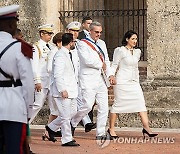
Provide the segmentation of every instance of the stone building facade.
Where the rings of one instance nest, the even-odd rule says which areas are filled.
[[[145,58],[140,63],[142,78],[141,84],[143,88],[145,98],[149,116],[151,127],[172,128],[180,128],[180,59],[180,8],[179,0],[133,0],[128,6],[132,5],[135,6],[141,1],[143,1],[143,5],[145,5],[147,11],[145,23],[141,23],[145,21],[139,21],[140,25],[144,24],[145,28],[145,35],[139,37],[145,39]],[[0,0],[0,6],[12,4],[18,4],[22,7],[19,12],[20,18],[19,27],[23,32],[27,41],[32,43],[38,40],[38,34],[37,27],[42,24],[49,23],[53,23],[55,27],[55,33],[59,31],[63,31],[67,23],[75,19],[81,21],[81,17],[71,17],[65,18],[61,17],[59,20],[60,15],[59,11],[72,10],[70,11],[88,9],[90,10],[105,10],[109,9],[114,10],[122,10],[119,6],[123,2],[124,7],[127,0],[99,0],[97,5],[93,0],[26,0]],[[132,114],[120,114],[117,122],[117,126],[122,127],[141,127],[140,120],[136,113]],[[113,38],[120,39],[115,35],[108,34],[108,30],[110,31],[114,29],[111,25],[121,26],[119,22],[114,23],[113,18],[116,18],[116,14],[112,17],[108,18],[105,16],[102,18],[96,17],[94,18],[100,20],[106,30],[102,37],[106,40],[109,36],[111,41],[106,44],[111,44]],[[112,104],[113,98],[112,88],[109,91],[109,96],[110,104]],[[43,116],[47,115],[47,110],[43,109],[39,115],[39,116]],[[113,53],[113,50],[109,50],[110,57]],[[45,123],[37,119],[37,123]],[[128,18],[130,22],[133,18]],[[125,18],[124,22],[128,22]],[[119,31],[118,35],[122,35]]]

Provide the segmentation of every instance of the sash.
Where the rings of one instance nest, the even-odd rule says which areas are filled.
[[[98,54],[103,63],[105,61],[105,55],[102,49],[100,48],[100,46],[97,45],[97,44],[88,38],[83,39],[81,41],[83,41],[88,44],[92,49],[95,50]],[[95,46],[99,49],[99,51],[97,50],[96,49]],[[94,46],[94,45],[96,45]]]
[[[100,47],[92,41],[90,39],[86,38],[84,39],[80,40],[86,43],[86,44],[90,46],[93,50],[97,52],[102,62],[106,61],[105,60],[105,56],[104,53]],[[103,69],[101,69],[101,74],[105,83],[108,88],[111,86],[111,85],[107,76]],[[98,47],[99,51],[97,51],[94,45],[96,45]]]

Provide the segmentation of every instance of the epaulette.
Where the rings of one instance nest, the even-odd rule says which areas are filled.
[[[21,42],[21,51],[24,55],[25,56],[29,58],[32,58],[33,56],[33,46],[21,39],[16,39]]]
[[[41,56],[41,51],[39,47],[39,42],[35,42],[34,46],[35,45],[37,47],[39,55],[39,59]]]

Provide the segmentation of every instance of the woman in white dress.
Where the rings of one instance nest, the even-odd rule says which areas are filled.
[[[117,117],[117,113],[129,113],[138,112],[141,118],[141,121],[143,125],[143,129],[142,131],[143,135],[146,134],[151,137],[157,136],[159,134],[152,134],[152,132],[149,126],[149,122],[143,94],[141,87],[139,83],[139,78],[138,61],[140,60],[141,50],[139,49],[135,49],[135,48],[137,44],[137,33],[131,30],[127,32],[126,32],[123,38],[121,47],[117,47],[114,52],[112,66],[111,66],[113,74],[115,75],[116,73],[116,84],[114,87],[114,97],[115,95],[114,103],[112,106],[110,116],[110,127],[108,130],[109,135],[110,133],[111,139],[119,137],[116,134],[114,129],[115,121]]]

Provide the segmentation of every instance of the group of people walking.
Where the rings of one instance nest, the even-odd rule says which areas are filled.
[[[17,42],[13,37],[17,28],[17,16],[16,12],[19,8],[19,6],[14,5],[0,9],[0,20],[4,23],[0,25],[0,54],[5,53],[0,62],[0,78],[0,94],[1,98],[0,105],[0,153],[4,148],[8,153],[12,153],[8,147],[12,146],[11,150],[16,150],[18,154],[22,152],[22,136],[27,122],[31,123],[42,107],[47,98],[50,110],[49,120],[42,137],[54,142],[56,141],[56,136],[61,136],[62,146],[80,146],[76,141],[74,137],[75,129],[80,122],[84,127],[86,133],[96,128],[96,140],[107,139],[107,132],[111,139],[118,138],[114,127],[116,118],[118,113],[126,113],[139,112],[143,126],[142,135],[147,134],[150,138],[159,135],[152,133],[150,128],[143,93],[139,81],[138,61],[140,60],[141,50],[136,48],[138,38],[138,34],[131,30],[126,32],[122,40],[122,46],[115,49],[114,52],[112,64],[110,64],[106,44],[100,37],[103,30],[101,23],[94,21],[89,17],[84,17],[81,23],[74,21],[68,24],[66,28],[66,33],[57,33],[53,38],[54,46],[50,44],[53,34],[53,25],[48,24],[38,27],[40,40],[33,45],[33,50],[32,54],[23,52],[23,43]],[[113,86],[115,98],[112,106],[110,110],[110,118],[109,129],[106,131],[106,125],[108,118],[109,109],[108,104],[108,86]],[[18,130],[15,136],[16,145],[8,140],[12,137],[7,127]],[[94,104],[97,104],[97,120],[95,124],[93,121],[93,112]],[[8,44],[12,42],[16,44],[9,46]],[[82,26],[83,30],[79,32]],[[8,137],[6,135],[8,130]]]

